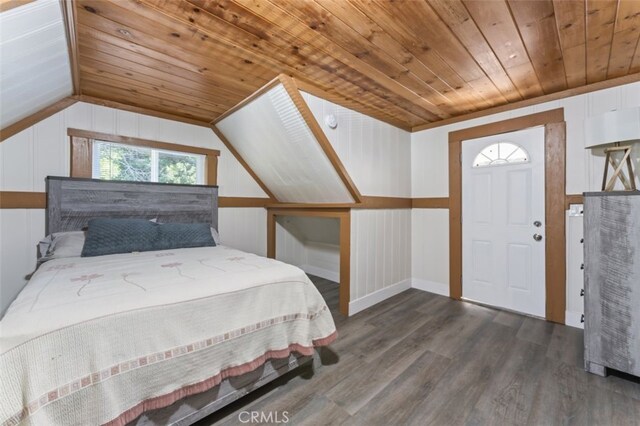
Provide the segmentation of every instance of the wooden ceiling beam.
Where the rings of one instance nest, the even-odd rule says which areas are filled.
[[[22,131],[53,115],[54,114],[63,110],[77,102],[75,99],[68,97],[62,99],[47,107],[0,130],[0,142],[1,142]]]
[[[71,73],[74,95],[81,95],[79,62],[78,44],[77,21],[75,5],[72,0],[60,0],[67,42]]]
[[[295,80],[290,77],[283,75],[279,75],[278,79],[287,92],[298,111],[315,137],[321,148],[331,163],[342,182],[353,199],[356,204],[362,202],[362,196],[327,137],[315,118],[312,112],[300,93]]]
[[[640,41],[636,48],[635,54],[629,70],[629,74],[633,73],[637,73],[640,72]]]
[[[232,154],[236,159],[245,169],[265,193],[269,198],[272,203],[279,202],[275,196],[259,177],[237,151],[235,148],[224,135],[212,122],[208,125],[215,134],[222,142]]]

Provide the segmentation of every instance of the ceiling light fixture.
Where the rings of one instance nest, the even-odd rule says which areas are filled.
[[[338,124],[336,116],[333,114],[329,114],[325,116],[325,123],[329,128],[334,129],[336,128]]]

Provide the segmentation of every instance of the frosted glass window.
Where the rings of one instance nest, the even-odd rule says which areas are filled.
[[[279,84],[221,120],[215,125],[280,202],[302,203],[350,203],[354,201],[349,191],[286,90],[283,85]]]
[[[175,184],[204,184],[204,172],[205,164],[203,155],[161,150],[102,141],[93,141],[93,178],[107,180],[168,183]]]
[[[529,162],[529,156],[527,151],[519,145],[507,142],[502,142],[487,146],[476,156],[473,162],[473,167],[482,167],[500,165],[515,163],[522,163]]]

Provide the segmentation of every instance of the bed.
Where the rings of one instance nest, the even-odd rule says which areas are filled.
[[[29,424],[190,424],[258,387],[299,366],[309,363],[316,347],[328,345],[337,337],[333,320],[321,295],[302,271],[284,263],[221,246],[216,246],[87,257],[67,257],[43,262],[0,322],[0,425]],[[217,187],[108,182],[86,179],[48,178],[47,233],[81,230],[92,217],[132,217],[172,222],[205,222],[217,229]]]

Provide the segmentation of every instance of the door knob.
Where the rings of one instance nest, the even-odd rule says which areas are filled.
[[[541,227],[542,223],[541,222],[536,220],[536,221],[533,222],[533,225],[536,227]]]
[[[536,233],[536,234],[533,235],[533,239],[536,241],[541,241],[543,239],[542,235]]]

